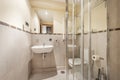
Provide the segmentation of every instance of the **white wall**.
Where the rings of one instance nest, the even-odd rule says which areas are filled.
[[[30,20],[31,14],[30,7],[28,1],[29,0],[0,0],[0,21],[2,21],[10,24],[11,25],[19,27],[19,28],[23,29],[23,25],[25,25],[25,21],[27,21],[30,25]],[[27,28],[28,31],[30,31],[30,28]]]
[[[36,12],[34,12],[36,11],[32,9],[32,13],[31,22],[31,32],[34,33],[40,33],[40,21],[38,16]],[[37,31],[34,30],[35,28],[36,30]]]
[[[64,33],[65,32],[65,28],[64,30],[65,27],[65,23],[64,14],[63,12],[55,12],[54,15],[53,28],[53,33]]]

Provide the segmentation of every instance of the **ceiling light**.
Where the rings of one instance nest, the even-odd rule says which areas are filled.
[[[46,9],[45,14],[46,15],[48,15],[48,11]]]

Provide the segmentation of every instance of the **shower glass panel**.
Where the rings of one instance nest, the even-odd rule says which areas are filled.
[[[107,48],[107,15],[106,2],[103,0],[65,0],[68,1],[68,5],[66,6],[67,10],[66,15],[66,53],[66,64],[67,76],[66,80],[106,80],[107,70],[106,56]],[[95,55],[95,60],[94,58]]]
[[[107,77],[106,78],[107,72],[107,55],[106,57],[107,53],[107,12],[106,1],[102,0],[98,0],[98,1],[93,2],[91,13],[92,13],[91,16],[91,25],[92,29],[91,40],[92,38],[91,42],[92,54],[93,55],[92,58],[93,58],[92,63],[92,76],[94,80],[108,80],[106,79]]]
[[[81,63],[80,54],[80,1],[76,0],[69,0],[68,5],[69,3],[68,9],[69,7],[69,17],[67,22],[68,24],[67,29],[68,27],[67,38],[67,54],[66,52],[67,56],[66,57],[67,62],[66,66],[67,64],[67,73],[68,71],[67,78],[68,76],[67,80],[80,80],[81,76],[80,78],[81,72],[80,67]]]

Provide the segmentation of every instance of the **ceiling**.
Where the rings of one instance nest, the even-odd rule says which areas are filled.
[[[66,7],[65,0],[30,0],[31,5],[34,10],[35,8],[35,10],[37,13],[42,23],[43,22],[52,23],[53,22],[54,12],[54,11],[59,12],[57,11],[61,12],[64,12],[65,10],[65,5]]]
[[[65,0],[30,0],[31,5],[34,10],[35,8],[35,10],[37,13],[41,21],[46,22],[53,22],[53,18],[54,14],[53,13],[54,11],[59,12],[57,11],[61,12],[65,12],[66,5]],[[69,10],[71,13],[72,9],[72,0],[69,0]],[[99,2],[104,0],[92,0],[92,5],[95,5]],[[76,0],[78,5],[79,4],[81,3],[79,3],[80,1],[80,0]],[[85,1],[85,5],[86,4],[88,0],[83,0]],[[79,9],[76,10],[80,10],[80,6]],[[47,16],[46,14],[47,12]]]
[[[47,9],[51,10],[64,11],[65,9],[65,0],[30,0],[31,5],[34,9],[35,8]]]
[[[49,10],[43,9],[36,9],[38,15],[41,21],[41,23],[53,23],[54,12]]]

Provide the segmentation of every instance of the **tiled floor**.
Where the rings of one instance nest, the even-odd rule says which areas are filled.
[[[32,76],[31,74],[30,80],[66,80],[66,72],[65,68],[64,70],[62,68],[62,70],[54,71],[50,71],[46,72],[48,71],[40,73],[34,73]],[[74,80],[80,80],[80,72],[75,72],[74,75]],[[73,80],[73,77],[72,70],[69,70],[69,80]],[[61,71],[63,72],[64,71],[65,73],[61,73]]]
[[[36,73],[31,76],[30,80],[66,80],[66,73],[61,73],[61,69],[60,71],[59,69],[57,72],[55,71],[48,72]],[[66,70],[62,70],[63,71],[64,71]]]

